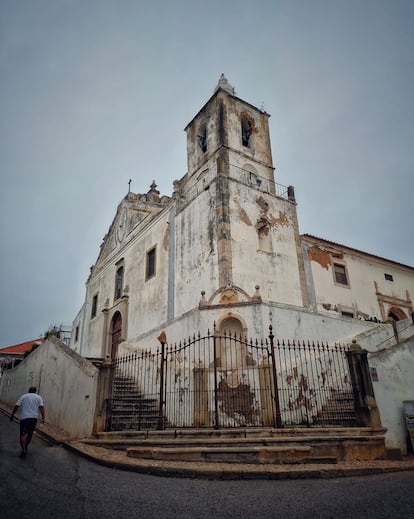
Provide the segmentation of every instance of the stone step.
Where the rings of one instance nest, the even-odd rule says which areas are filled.
[[[131,428],[130,424],[137,424],[137,428],[142,429],[143,424],[151,424],[159,422],[159,417],[156,415],[116,415],[112,417],[112,424],[116,423],[121,424],[123,423],[128,426],[129,430]]]
[[[311,450],[310,446],[292,446],[286,447],[274,446],[222,447],[165,447],[161,448],[151,447],[131,447],[127,449],[127,456],[135,458],[140,458],[169,461],[204,462],[221,463],[239,463],[282,464],[296,464],[309,462]],[[333,456],[323,458],[329,459],[331,463],[337,463],[337,459]],[[319,460],[323,457],[318,457]]]
[[[142,408],[130,406],[120,405],[118,406],[112,407],[112,415],[116,414],[135,415],[157,415],[159,414],[157,409],[151,408]]]
[[[140,432],[137,435],[137,439],[167,439],[171,440],[180,439],[219,438],[223,439],[230,438],[262,438],[266,439],[271,438],[284,438],[289,437],[300,438],[305,437],[318,438],[351,438],[376,436],[385,434],[386,429],[381,427],[343,427],[341,426],[321,427],[315,425],[310,427],[287,427],[278,429],[270,427],[228,428],[229,429],[201,428],[169,428],[165,430],[156,431]],[[125,433],[108,431],[94,434],[94,439],[129,439],[134,436],[134,432],[129,431]]]
[[[127,399],[112,399],[112,405],[120,405],[131,406],[147,408],[158,408],[158,404],[156,400],[151,401],[147,400]]]
[[[286,449],[293,447],[307,445],[311,445],[315,447],[322,443],[326,445],[330,442],[341,443],[352,441],[368,442],[373,437],[360,435],[352,436],[332,436],[328,437],[319,435],[305,437],[289,436],[278,438],[222,438],[218,437],[214,438],[165,438],[159,437],[158,433],[149,433],[136,431],[135,435],[130,431],[129,438],[126,434],[123,438],[118,438],[113,434],[109,437],[92,438],[84,440],[85,443],[105,448],[117,450],[125,450],[131,447],[160,448],[169,448],[173,447],[186,449],[189,448],[207,448],[211,447],[230,448],[279,447]],[[147,438],[152,435],[153,437]]]
[[[343,461],[379,459],[385,453],[385,429],[380,427],[376,428],[364,427],[320,427],[277,429],[262,428],[235,430],[193,429],[155,430],[158,420],[153,425],[153,429],[141,427],[141,430],[133,429],[134,423],[127,424],[129,428],[118,432],[114,431],[99,434],[95,437],[83,440],[85,443],[109,449],[123,450],[133,457],[148,457],[154,459],[170,459],[186,461],[204,461],[242,463],[334,463],[335,459]]]

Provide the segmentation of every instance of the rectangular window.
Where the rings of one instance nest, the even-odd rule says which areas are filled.
[[[348,280],[346,269],[347,268],[343,265],[334,263],[333,267],[334,271],[335,282],[342,285],[349,285]]]
[[[385,280],[393,282],[393,276],[390,274],[384,273]]]
[[[75,333],[75,342],[78,342],[79,336],[79,326],[76,326]]]
[[[117,269],[116,273],[115,288],[115,300],[120,299],[122,295],[123,286],[124,268],[125,267],[121,266]]]
[[[91,318],[91,319],[95,317],[97,313],[98,298],[98,294],[95,294],[92,301]]]
[[[151,277],[155,276],[156,268],[156,249],[155,247],[153,248],[147,252],[146,261],[146,280],[150,279]]]

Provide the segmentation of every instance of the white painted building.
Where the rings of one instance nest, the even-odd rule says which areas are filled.
[[[161,196],[154,181],[146,194],[128,193],[119,205],[113,222],[101,245],[100,253],[87,281],[85,303],[73,324],[71,347],[87,358],[115,358],[121,341],[126,348],[156,347],[158,334],[165,330],[168,340],[176,341],[214,326],[251,337],[265,337],[271,323],[277,337],[332,341],[346,339],[368,331],[377,325],[371,319],[383,321],[390,316],[398,320],[410,317],[413,310],[411,296],[414,292],[414,269],[394,262],[308,235],[299,235],[294,187],[286,188],[275,183],[268,124],[270,115],[237,97],[223,75],[212,96],[187,126],[188,172],[175,183],[172,196]]]
[[[414,268],[326,240],[307,235],[301,235],[302,247],[306,276],[309,306],[319,312],[329,312],[333,314],[362,319],[371,319],[381,322],[391,318],[397,321],[411,318],[413,307],[411,296],[414,292]]]

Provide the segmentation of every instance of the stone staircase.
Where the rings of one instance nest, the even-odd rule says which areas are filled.
[[[212,429],[184,429],[157,431],[151,430],[98,433],[95,437],[82,440],[86,444],[117,450],[124,450],[128,457],[151,460],[221,463],[272,464],[336,463],[342,461],[379,459],[385,456],[384,428],[310,427],[312,428],[295,428],[277,429],[259,428],[218,430]]]
[[[137,388],[132,378],[126,377],[115,377],[111,406],[111,420],[110,431],[116,431],[133,430],[135,431],[156,429],[159,423],[159,416],[158,399],[144,397]]]
[[[357,425],[355,409],[354,398],[352,391],[342,390],[332,390],[330,397],[325,404],[320,412],[316,416],[313,421],[313,425],[320,426],[336,426],[340,425],[343,426],[354,427]]]

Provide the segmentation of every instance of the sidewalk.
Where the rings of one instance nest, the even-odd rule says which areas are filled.
[[[128,457],[124,451],[103,448],[86,444],[79,440],[71,441],[66,438],[64,432],[46,423],[41,427],[37,428],[36,434],[50,443],[61,445],[75,453],[103,466],[159,476],[228,480],[233,479],[275,479],[336,478],[354,476],[360,476],[411,470],[414,471],[414,456],[409,456],[397,461],[393,460],[363,461],[339,462],[335,464],[291,464],[287,465],[216,463],[209,463],[162,461],[140,459]],[[9,410],[1,409],[5,414],[10,415]]]

